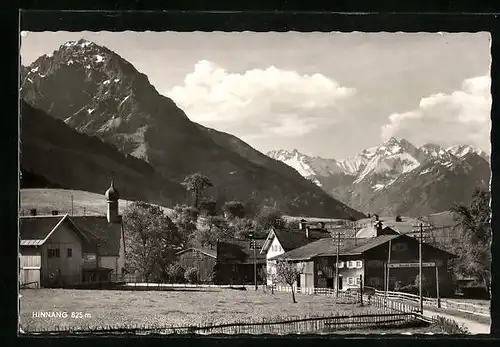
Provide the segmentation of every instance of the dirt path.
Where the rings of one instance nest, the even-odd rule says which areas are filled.
[[[424,315],[428,317],[441,316],[445,318],[450,319],[456,321],[460,325],[464,325],[468,329],[471,334],[490,334],[490,325],[485,324],[481,323],[451,314],[447,314],[440,312],[434,311],[428,308],[424,308]]]

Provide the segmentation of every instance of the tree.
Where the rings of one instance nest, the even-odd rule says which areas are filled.
[[[244,204],[238,201],[229,201],[225,203],[223,207],[223,211],[231,218],[244,218],[245,216],[245,209]]]
[[[175,259],[175,253],[183,246],[181,237],[176,226],[160,207],[148,204],[144,202],[134,202],[125,209],[123,218],[125,238],[125,246],[127,250],[125,257],[127,269],[139,274],[149,281],[162,281],[167,278],[166,269]]]
[[[249,233],[253,231],[255,227],[253,220],[245,218],[236,218],[230,222],[231,224],[231,228],[233,229],[234,233],[234,238],[239,239],[245,239],[249,237]]]
[[[480,189],[476,189],[472,196],[472,200],[469,206],[455,204],[451,209],[457,222],[461,232],[461,243],[454,247],[453,251],[459,257],[454,263],[454,271],[464,276],[472,276],[484,284],[491,298],[491,246],[492,234],[490,222],[491,213],[490,202],[490,192]]]
[[[206,215],[212,216],[216,215],[217,211],[217,202],[214,200],[216,199],[208,198],[200,202],[200,207],[199,205],[200,212],[204,213]]]
[[[285,228],[290,231],[298,231],[299,229],[299,220],[295,219],[290,219],[285,222]]]
[[[263,288],[264,292],[267,285],[267,272],[265,267],[261,267],[258,272],[260,277],[263,282]]]
[[[276,272],[278,281],[288,284],[291,288],[292,298],[293,303],[296,303],[295,295],[293,286],[296,282],[301,272],[298,269],[297,265],[293,263],[285,261],[278,261],[276,265]]]
[[[181,267],[179,263],[176,261],[168,266],[166,270],[167,276],[168,274],[169,280],[173,283],[178,283],[183,282],[185,270]]]
[[[197,208],[199,207],[199,202],[202,195],[203,190],[209,187],[213,187],[212,183],[208,177],[200,173],[195,173],[186,177],[181,184],[184,186],[187,191],[192,192],[195,198],[195,202],[194,207]]]
[[[197,283],[198,279],[198,269],[194,267],[193,267],[186,270],[184,276],[185,280],[193,284],[193,283]]]
[[[227,221],[223,217],[217,216],[206,216],[199,222],[198,227],[190,241],[193,246],[202,247],[214,248],[217,244],[217,240],[223,240],[230,239],[234,237],[234,229],[230,227]]]
[[[186,241],[192,238],[193,233],[196,232],[196,223],[198,216],[198,210],[194,208],[190,207],[186,205],[175,205],[172,220],[177,227],[179,232],[184,240]]]
[[[256,223],[257,229],[268,232],[267,231],[272,228],[280,230],[284,230],[286,228],[286,224],[282,214],[279,210],[272,208],[266,207],[262,207],[255,219]]]
[[[422,275],[422,291],[424,294],[425,297],[425,293],[428,292],[428,284],[429,286],[428,280],[425,275]],[[419,290],[420,290],[420,283],[419,281],[420,275],[416,275],[414,283],[415,287]]]

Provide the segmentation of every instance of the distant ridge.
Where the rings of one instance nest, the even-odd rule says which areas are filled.
[[[316,184],[332,196],[360,211],[372,213],[395,215],[400,214],[415,217],[448,210],[453,203],[468,203],[476,186],[488,189],[490,175],[489,156],[483,151],[468,145],[459,145],[446,148],[433,144],[428,144],[418,147],[403,139],[399,140],[393,137],[379,146],[367,149],[352,158],[341,160],[307,156],[296,150],[276,150],[266,153],[269,157],[287,164],[303,176]]]

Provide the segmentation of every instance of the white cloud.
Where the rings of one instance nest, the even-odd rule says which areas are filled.
[[[231,132],[237,135],[257,138],[277,135],[284,136],[300,136],[309,133],[315,129],[338,120],[337,105],[339,101],[350,97],[355,93],[354,89],[343,87],[333,80],[321,74],[301,75],[294,71],[281,70],[273,66],[266,69],[258,69],[248,70],[243,73],[231,73],[209,61],[200,61],[194,66],[194,71],[185,76],[184,85],[176,86],[165,94],[174,100],[178,106],[184,110],[189,118],[204,125]]]
[[[430,142],[444,145],[464,143],[474,145],[486,151],[490,151],[490,134],[491,126],[490,115],[492,102],[490,88],[491,81],[489,76],[480,76],[467,79],[463,81],[461,90],[454,91],[450,94],[439,93],[421,99],[418,109],[403,113],[396,113],[389,116],[389,122],[381,127],[381,136],[383,140],[393,136],[410,140],[421,144]]]

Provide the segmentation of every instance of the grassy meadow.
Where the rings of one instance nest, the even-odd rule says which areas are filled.
[[[107,210],[107,204],[103,194],[99,194],[76,190],[56,189],[35,188],[33,189],[21,189],[20,196],[20,215],[29,215],[30,209],[37,208],[37,213],[41,215],[46,214],[51,214],[52,210],[58,210],[60,214],[71,214],[72,208],[72,196],[73,198],[73,213],[76,215],[105,215]],[[125,209],[128,204],[133,202],[121,199],[119,202],[120,210]],[[168,208],[163,208],[167,215],[173,211]]]
[[[333,297],[309,295],[297,295],[297,303],[292,303],[291,293],[277,293],[249,290],[245,291],[225,289],[213,289],[213,291],[142,291],[47,289],[27,289],[21,291],[20,309],[21,325],[24,331],[43,330],[52,329],[58,326],[84,329],[89,327],[112,326],[153,326],[182,326],[210,322],[215,324],[239,321],[257,320],[281,317],[301,317],[315,315],[331,315],[336,313],[355,314],[380,312],[380,310],[371,306],[360,307],[354,304],[335,304]],[[62,312],[80,312],[88,318],[41,318],[33,317],[33,312]]]

